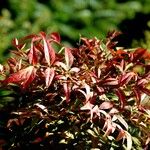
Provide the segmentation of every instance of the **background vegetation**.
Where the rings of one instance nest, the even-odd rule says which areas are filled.
[[[29,34],[35,33],[39,33],[39,31],[44,31],[47,33],[55,32],[59,32],[63,41],[61,42],[66,44],[64,45],[75,46],[75,48],[79,41],[78,40],[80,36],[84,36],[88,38],[99,37],[97,38],[103,39],[109,31],[114,30],[118,30],[123,32],[123,35],[119,36],[119,41],[117,46],[122,46],[126,48],[137,47],[142,46],[142,47],[150,49],[150,1],[148,0],[0,0],[0,63],[4,62],[8,55],[10,50],[13,49],[11,42],[14,37],[19,38]],[[13,137],[8,137],[8,135],[16,135],[14,134],[8,134],[8,130],[5,129],[8,119],[10,119],[9,113],[11,107],[16,106],[16,102],[11,103],[14,93],[9,89],[6,91],[0,89],[0,137],[0,146],[4,139],[8,139],[12,144],[14,140],[18,141]],[[148,132],[147,128],[146,128],[140,124],[143,120],[147,123],[149,123],[147,120],[148,117],[138,112],[134,112],[139,114],[138,118],[143,118],[135,125],[139,125],[138,128],[130,126],[129,127],[131,135],[137,137],[144,137],[140,135],[144,131],[145,135],[144,141],[145,140]],[[22,131],[20,132],[20,128],[16,128],[14,129],[15,133],[20,133],[25,129],[30,129],[31,125],[30,123],[21,129]],[[138,139],[134,139],[134,143],[136,148],[140,145]],[[19,103],[17,104],[20,105],[20,103],[23,99],[15,95],[18,99]],[[38,128],[45,127],[45,124],[41,123]],[[142,70],[142,68],[138,66],[135,70]],[[142,128],[142,132],[138,132],[140,128]],[[46,130],[42,130],[42,132],[46,132]],[[18,129],[18,132],[15,131],[15,129]],[[2,109],[3,106],[6,109]],[[21,96],[23,95],[18,92]],[[10,107],[7,104],[9,103]],[[34,122],[38,122],[38,120]],[[150,126],[146,124],[146,126]],[[25,127],[29,126],[29,128]]]
[[[80,35],[85,36],[90,38],[95,36],[99,38],[104,38],[106,34],[109,30],[117,29],[122,31],[126,36],[121,37],[119,42],[121,46],[129,47],[134,39],[136,41],[139,41],[144,38],[144,31],[149,30],[149,26],[150,14],[149,16],[150,8],[150,0],[87,0],[56,0],[31,0],[33,1],[25,0],[0,0],[0,35],[1,39],[0,50],[0,61],[2,62],[11,47],[11,40],[15,37],[21,37],[27,34],[32,33],[37,33],[42,30],[48,33],[54,31],[58,31],[61,35],[64,42],[73,45],[73,43],[77,43]],[[133,42],[139,44],[139,42]],[[137,47],[137,44],[133,45]]]

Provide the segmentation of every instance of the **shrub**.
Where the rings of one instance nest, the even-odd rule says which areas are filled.
[[[106,40],[100,40],[96,38],[90,39],[83,37],[80,39],[79,44],[76,48],[65,47],[61,42],[60,36],[56,33],[52,33],[48,35],[41,31],[39,35],[30,35],[20,39],[14,39],[13,44],[17,50],[12,50],[12,55],[8,60],[6,65],[0,65],[1,77],[1,92],[3,92],[3,98],[12,98],[10,102],[2,108],[3,112],[7,111],[7,116],[3,124],[7,124],[6,131],[6,135],[4,149],[33,149],[37,147],[39,149],[89,149],[93,148],[104,149],[139,149],[148,148],[150,139],[150,113],[148,103],[150,93],[149,86],[150,77],[149,66],[150,55],[144,48],[132,49],[127,50],[122,48],[117,48],[115,39],[118,33],[114,32],[109,33]]]

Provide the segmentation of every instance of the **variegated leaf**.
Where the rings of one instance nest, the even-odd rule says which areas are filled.
[[[4,81],[6,84],[13,83],[17,84],[21,84],[22,88],[24,89],[31,84],[31,83],[34,79],[36,74],[36,68],[33,67],[35,66],[30,66],[26,68],[18,71],[18,72],[12,74]]]
[[[66,64],[68,71],[70,69],[73,63],[74,59],[73,54],[72,56],[71,49],[69,48],[65,48],[65,58]]]
[[[54,78],[55,74],[54,68],[50,68],[48,67],[45,71],[45,77],[46,87],[48,88],[51,84]]]

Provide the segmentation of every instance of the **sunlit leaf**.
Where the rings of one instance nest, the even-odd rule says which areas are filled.
[[[99,108],[97,105],[93,107],[90,112],[91,116],[90,119],[91,117],[91,121],[94,115],[95,114],[100,117],[100,113]]]
[[[106,118],[108,119],[106,120],[104,125],[103,128],[105,131],[104,137],[107,136],[109,136],[115,129],[115,127],[114,127],[110,118]],[[105,129],[106,127],[106,131]]]
[[[15,46],[18,46],[19,42],[17,38],[16,38],[12,40],[12,44]]]
[[[0,64],[0,72],[3,72],[4,70],[4,66]]]
[[[112,115],[119,113],[119,111],[115,108],[114,107],[110,110],[109,114],[114,114]]]
[[[95,133],[95,132],[90,129],[88,129],[87,132],[94,137],[98,137],[97,136]]]
[[[150,142],[150,137],[148,137],[145,144],[148,145]]]
[[[113,103],[111,102],[104,102],[100,105],[99,109],[109,109],[113,107]]]
[[[40,109],[44,112],[48,114],[48,110],[47,109],[44,105],[37,103],[33,106],[35,106]]]
[[[74,139],[74,135],[70,132],[68,131],[63,132],[66,134],[66,138],[73,139]]]
[[[43,32],[41,32],[42,40],[43,38],[44,48],[44,54],[46,61],[47,62],[49,66],[54,63],[55,59],[56,55],[55,57],[55,52],[51,44],[46,38],[46,34]]]
[[[126,150],[131,150],[132,148],[132,138],[130,134],[130,133],[127,132],[127,131],[123,131],[125,132],[125,136],[127,140],[127,146]]]
[[[119,115],[115,115],[119,121],[126,129],[127,130],[128,130],[128,126],[127,122],[123,119],[124,118]]]
[[[80,70],[80,68],[74,67],[70,69],[70,72],[73,72],[78,73]]]
[[[54,68],[50,68],[48,67],[45,71],[45,77],[46,87],[48,88],[51,84],[55,75],[55,71]]]
[[[118,80],[114,78],[108,78],[105,80],[104,81],[103,85],[118,85]]]
[[[72,66],[74,58],[71,52],[71,49],[69,48],[65,48],[65,58],[66,64],[68,69],[70,69],[71,65]]]
[[[85,97],[87,102],[88,101],[89,101],[92,96],[93,98],[93,92],[91,90],[89,85],[85,83],[84,83],[83,87],[84,87],[86,91],[85,91],[78,89],[79,93],[80,91]]]
[[[31,44],[31,48],[30,48],[28,56],[29,58],[29,63],[33,65],[36,65],[38,61],[37,50],[33,43],[33,41]]]
[[[91,110],[92,109],[94,105],[92,104],[88,101],[85,105],[80,108],[80,110]]]
[[[35,70],[34,66],[30,66],[26,68],[18,71],[18,72],[15,73],[10,75],[4,82],[7,84],[11,83],[20,84],[21,84],[22,88],[24,89],[31,84],[31,83],[34,79],[36,74],[36,68]]]
[[[67,65],[62,62],[57,61],[55,64],[56,65],[62,67],[66,72],[68,70]]]
[[[150,110],[150,96],[148,96],[148,95],[144,93],[144,94],[141,95],[141,103],[140,103],[142,107],[143,107],[147,109],[148,109],[146,112],[148,113],[148,111],[149,109]],[[149,114],[149,115],[150,115],[150,114]]]

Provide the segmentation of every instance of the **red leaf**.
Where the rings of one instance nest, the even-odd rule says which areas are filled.
[[[58,43],[60,43],[61,39],[59,34],[56,32],[52,32],[54,33],[50,33],[52,34],[50,35],[53,40]]]
[[[127,52],[121,49],[118,49],[116,52],[117,55],[127,54]]]
[[[100,105],[99,109],[109,109],[113,107],[113,103],[111,102],[106,102],[108,101],[104,102]]]
[[[46,34],[43,32],[41,32],[41,35],[43,39],[44,45],[44,53],[46,61],[47,62],[49,66],[54,63],[55,59],[55,52],[51,45],[46,38]]]
[[[136,99],[136,102],[138,106],[140,105],[141,97],[141,93],[139,89],[134,88],[133,91],[135,95]]]
[[[94,106],[93,104],[92,104],[88,101],[85,105],[80,108],[80,110],[90,110],[91,111]]]
[[[112,124],[112,122],[110,118],[108,118],[105,122],[104,127],[103,125],[103,130],[106,129],[104,136],[105,138],[105,136],[109,136],[115,128]]]
[[[121,107],[122,108],[124,108],[126,103],[126,100],[125,102],[126,98],[124,93],[121,89],[117,89],[116,91],[116,95],[117,95],[120,101]]]
[[[36,144],[42,142],[43,139],[41,137],[37,137],[34,141],[31,141],[32,144]]]
[[[90,112],[91,115],[90,118],[92,121],[94,114],[95,114],[100,117],[100,113],[99,108],[97,105],[93,107]]]
[[[140,89],[141,91],[149,96],[150,96],[150,90],[143,87],[140,87]]]
[[[148,59],[149,61],[150,57],[150,52],[148,51],[146,51],[143,57],[144,59]]]
[[[69,70],[73,63],[74,58],[71,52],[70,48],[65,48],[65,59],[68,70]]]
[[[103,87],[100,87],[96,86],[97,89],[100,95],[101,95],[105,92]]]
[[[31,47],[28,55],[29,61],[30,64],[35,65],[36,65],[38,61],[37,50],[35,46],[33,45],[33,41],[31,44]]]
[[[143,78],[143,79],[138,80],[137,85],[140,86],[147,84],[149,81],[147,79]]]
[[[9,58],[7,62],[9,67],[9,71],[11,75],[12,72],[13,74],[16,68],[17,62],[17,60],[15,58]]]
[[[131,72],[127,73],[121,76],[119,80],[119,85],[122,86],[125,84],[128,84],[130,81],[135,75],[135,73],[134,72]]]
[[[118,80],[114,78],[108,78],[104,81],[104,85],[118,85]]]
[[[68,84],[69,83],[64,83],[63,86],[65,94],[67,104],[70,100],[70,88]]]
[[[120,131],[116,139],[116,141],[118,141],[122,139],[125,135],[125,134],[124,130],[120,130]]]
[[[134,62],[143,57],[146,51],[146,49],[140,48],[136,49],[136,50],[133,54],[133,60],[132,61]]]
[[[80,108],[80,110],[84,110],[82,111],[86,110],[90,111],[90,118],[92,121],[94,114],[95,114],[100,117],[100,113],[99,108],[97,105],[95,106],[88,101],[85,105]]]
[[[86,102],[90,100],[92,97],[93,99],[93,92],[91,90],[89,85],[85,83],[84,86],[84,87],[86,91],[86,92],[82,90],[78,89],[78,91],[82,93],[85,97],[86,98]]]
[[[51,84],[53,80],[55,73],[54,68],[47,68],[45,71],[45,77],[46,87],[48,88]]]
[[[126,60],[122,59],[120,64],[119,65],[115,65],[119,70],[119,71],[123,73],[125,68],[125,61]]]
[[[26,68],[18,71],[19,72],[14,73],[7,78],[4,82],[7,84],[12,83],[21,84],[23,89],[24,89],[31,84],[31,83],[34,79],[36,74],[36,68],[35,70],[34,66],[30,66]]]

